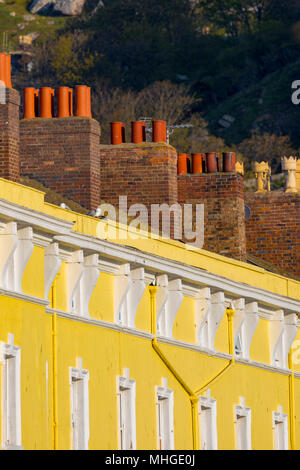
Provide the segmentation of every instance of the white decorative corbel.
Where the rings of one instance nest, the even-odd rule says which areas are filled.
[[[131,284],[131,280],[129,276],[130,272],[130,265],[131,264],[127,263],[120,266],[118,271],[115,275],[114,279],[115,283],[114,288],[114,294],[115,316],[115,321],[122,324],[127,317],[127,295]]]
[[[167,298],[164,302],[160,316],[159,325],[159,334],[168,337],[172,337],[173,326],[176,316],[181,305],[183,300],[182,283],[181,279],[175,279],[168,282],[167,289]]]
[[[298,329],[297,324],[298,318],[297,314],[293,313],[284,316],[284,332],[283,339],[284,343],[283,352],[282,363],[282,367],[285,368],[287,367],[288,356],[293,343],[297,334]]]
[[[161,324],[165,322],[166,309],[165,309],[168,298],[168,275],[164,274],[156,277],[156,284],[158,288],[156,298],[156,312],[157,312],[156,316],[157,324],[157,333],[160,334],[163,329]]]
[[[243,327],[245,319],[245,298],[241,298],[232,301],[232,306],[234,310],[233,324],[234,344],[235,354],[243,356]]]
[[[49,291],[52,284],[61,266],[62,261],[59,255],[59,248],[58,243],[52,243],[45,248],[44,260],[45,290],[45,298],[48,298]]]
[[[77,304],[79,308],[78,314],[84,316],[89,317],[89,304],[91,296],[100,275],[100,271],[98,266],[99,262],[97,253],[84,257],[83,274],[80,281],[80,289],[77,290]],[[78,296],[80,297],[78,300]],[[76,305],[76,299],[75,302]]]
[[[128,311],[127,312],[127,316],[128,326],[135,329],[135,320],[137,309],[146,288],[144,268],[138,268],[133,270],[130,274],[131,282],[130,288],[128,292],[127,307]]]
[[[131,271],[129,264],[121,266],[119,273],[115,277],[115,295],[116,317],[116,321],[124,326],[135,328],[135,318],[138,306],[144,293],[146,286],[144,268],[137,268]]]
[[[17,226],[16,222],[10,222],[5,225],[3,229],[0,233],[0,284],[2,288],[14,290],[14,253],[17,247],[18,241],[17,230]]]
[[[75,307],[75,302],[76,292],[80,287],[80,281],[83,274],[83,250],[78,250],[73,252],[71,256],[71,260],[66,262],[67,284],[67,311],[74,313]]]
[[[258,306],[257,302],[252,302],[245,305],[244,320],[242,328],[242,354],[244,359],[250,360],[250,349],[251,343],[259,321],[258,310]]]
[[[211,304],[211,293],[210,288],[205,287],[199,290],[199,297],[195,301],[195,308],[196,330],[196,336],[198,344],[202,346],[207,348],[209,347],[208,342],[209,344],[208,337],[208,321],[210,312]]]
[[[24,271],[33,251],[33,231],[31,227],[28,227],[18,230],[18,243],[16,248],[14,252],[14,269],[15,273],[14,280],[14,290],[18,292],[22,292],[21,283]]]
[[[277,310],[274,314],[273,318],[269,321],[270,335],[270,340],[271,362],[273,366],[282,367],[283,347],[284,321],[284,314],[283,310]]]
[[[218,292],[211,295],[211,306],[208,324],[208,345],[209,349],[214,350],[216,346],[214,345],[216,333],[225,312],[225,300],[223,292]]]

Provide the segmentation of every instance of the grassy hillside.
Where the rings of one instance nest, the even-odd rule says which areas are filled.
[[[255,129],[262,133],[266,132],[291,136],[291,141],[296,148],[300,146],[299,122],[300,120],[300,105],[294,105],[291,100],[291,96],[292,92],[291,87],[292,81],[300,79],[300,60],[284,67],[277,71],[268,75],[262,80],[256,84],[240,92],[211,109],[205,116],[213,133],[220,136],[225,139],[227,143],[238,143],[250,135],[251,130]],[[224,129],[220,126],[219,121],[225,115],[229,115],[236,119],[229,127]]]
[[[18,46],[18,39],[20,35],[24,35],[32,33],[38,33],[41,37],[52,33],[59,28],[65,25],[69,18],[59,17],[49,17],[37,15],[31,15],[27,8],[30,4],[32,0],[1,0],[4,2],[0,4],[0,47],[2,50],[3,40],[3,33],[6,32],[8,33],[9,46],[10,50],[15,50]]]

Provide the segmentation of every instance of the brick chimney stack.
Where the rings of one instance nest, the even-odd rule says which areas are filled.
[[[20,100],[19,93],[11,87],[11,56],[7,54],[1,53],[0,56],[0,177],[19,182],[20,178],[19,140],[19,114]]]
[[[37,180],[49,188],[80,204],[87,209],[94,209],[100,204],[100,157],[99,153],[100,135],[100,127],[98,122],[91,118],[91,99],[90,88],[82,85],[75,87],[75,111],[73,116],[73,90],[67,87],[60,87],[55,90],[45,86],[39,90],[29,89],[24,89],[24,118],[20,123],[20,136],[22,143],[20,158],[21,166],[21,174]]]

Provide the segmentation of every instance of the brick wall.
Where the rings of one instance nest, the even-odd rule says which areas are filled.
[[[19,94],[16,90],[9,88],[1,88],[0,91],[0,177],[19,182],[20,178],[19,140],[19,115],[20,99]]]
[[[127,195],[128,206],[137,203],[143,204],[147,207],[149,216],[148,223],[150,225],[150,212],[151,204],[173,204],[177,202],[177,154],[175,148],[163,143],[152,143],[147,143],[135,144],[105,145],[100,145],[100,170],[101,192],[101,199],[118,207],[119,201],[119,195]]]
[[[42,119],[42,118],[20,120],[20,138],[22,143],[20,152],[21,174],[30,177],[39,181],[49,188],[54,190],[70,199],[75,201],[88,209],[96,208],[100,201],[100,170],[99,161],[100,127],[97,121],[88,118],[71,117],[65,118]]]
[[[245,193],[245,203],[249,206],[251,213],[249,218],[246,222],[247,249],[248,253],[265,260],[280,268],[285,271],[300,277],[300,194],[288,194],[282,191],[273,191],[264,194],[254,193]]]
[[[190,174],[178,176],[178,199],[180,203],[204,204],[204,244],[203,248],[210,251],[244,261],[246,260],[246,242],[245,231],[243,179],[241,175],[236,173],[213,173],[209,174]]]

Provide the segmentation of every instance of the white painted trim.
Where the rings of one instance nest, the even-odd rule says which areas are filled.
[[[57,233],[64,234],[68,234],[72,228],[75,222],[69,222],[59,218],[31,209],[25,207],[6,200],[0,197],[0,216],[11,221],[14,220],[22,222],[36,228],[41,228],[45,230],[50,233],[57,234]]]
[[[196,344],[184,342],[170,338],[161,336],[157,336],[157,341],[164,344],[167,344],[189,350],[194,351],[213,357],[215,357],[227,360],[231,360],[232,356],[229,354],[218,351],[215,351],[208,349]]]
[[[207,389],[206,396],[200,396],[200,399],[198,403],[199,426],[200,432],[200,448],[204,450],[203,447],[203,443],[201,437],[201,419],[202,407],[209,408],[211,411],[211,433],[212,431],[211,437],[212,445],[210,449],[204,449],[207,450],[217,450],[218,446],[217,439],[217,404],[216,399],[211,398],[210,393],[210,389]]]
[[[38,247],[45,248],[46,248],[51,244],[53,236],[46,236],[39,233],[33,232],[33,245]]]
[[[245,401],[244,397],[240,397],[240,404],[238,405],[234,405],[234,415],[235,431],[236,449],[239,450],[251,450],[252,448],[251,424],[251,408],[246,407],[245,405]],[[246,420],[246,449],[238,449],[238,440],[237,431],[238,417],[245,418]]]
[[[0,289],[0,295],[12,298],[23,301],[32,303],[37,305],[48,306],[50,302],[49,300],[44,299],[36,297],[30,295],[1,288]]]
[[[127,390],[130,392],[130,425],[132,448],[131,450],[136,450],[137,447],[136,442],[136,409],[135,411],[136,405],[136,384],[135,380],[129,378],[129,368],[124,368],[124,376],[117,376],[117,392],[118,400],[123,390],[124,391]],[[118,420],[119,424],[118,429],[120,428],[120,411],[118,414]],[[119,436],[119,449],[121,449],[120,435],[118,432]],[[128,450],[130,449],[122,449],[124,450]]]
[[[83,369],[80,363],[83,361],[78,361],[77,357],[77,368],[69,367],[70,375],[70,385],[71,407],[71,441],[73,450],[88,450],[89,446],[89,390],[88,386],[89,378],[89,370]],[[82,447],[74,449],[73,446],[74,439],[72,422],[73,418],[73,409],[74,405],[73,400],[73,395],[72,391],[73,383],[77,381],[82,381],[83,385],[83,411],[82,409],[83,417],[83,425],[82,429],[84,442]]]
[[[163,450],[174,450],[174,394],[173,390],[167,388],[167,379],[163,377],[162,382],[162,386],[155,386],[155,398],[157,409],[157,431],[159,430],[159,425],[158,427],[159,419],[158,415],[159,411],[158,406],[159,402],[159,398],[167,399],[168,411],[168,425],[169,423],[168,435],[169,447]],[[160,450],[159,443],[159,436],[157,432],[157,449]]]
[[[117,324],[91,318],[79,316],[74,314],[47,307],[45,313],[50,314],[56,313],[58,317],[83,323],[93,325],[98,327],[107,329],[127,334],[146,339],[151,340],[155,337],[152,334],[144,331],[133,328],[125,327]]]
[[[14,345],[14,334],[8,334],[8,343],[1,342],[1,352],[2,374],[2,394],[1,392],[2,402],[2,449],[10,450],[15,449],[22,450],[22,438],[21,415],[21,348]],[[15,440],[15,442],[8,443],[5,441],[6,435],[6,426],[3,420],[6,418],[5,407],[6,407],[5,400],[5,392],[4,387],[6,382],[4,378],[6,362],[8,358],[15,358],[14,379],[15,388],[14,391],[14,399],[15,405],[14,414]]]
[[[264,289],[237,282],[219,275],[210,273],[202,269],[172,260],[148,253],[138,252],[133,248],[99,239],[98,238],[72,232],[72,234],[54,237],[59,241],[66,243],[71,243],[82,248],[91,249],[109,257],[125,262],[134,263],[149,268],[158,273],[164,273],[180,278],[184,281],[199,283],[199,287],[210,286],[210,287],[228,292],[232,295],[240,297],[244,297],[247,302],[256,301],[274,308],[283,308],[291,313],[300,312],[300,301],[268,291]]]
[[[277,412],[273,411],[272,414],[272,421],[273,435],[274,449],[277,450],[288,450],[289,448],[288,426],[288,415],[283,413],[283,411],[282,406],[278,406],[278,410]],[[283,425],[283,430],[284,448],[282,449],[276,448],[276,423],[284,424]]]

